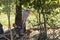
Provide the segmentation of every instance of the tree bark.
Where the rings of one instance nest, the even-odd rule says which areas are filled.
[[[44,29],[43,27],[44,31],[44,40],[48,39],[47,38],[47,34],[46,23],[46,16],[45,11],[44,13],[42,8],[42,12],[44,21]]]
[[[22,21],[22,4],[21,3],[19,3],[19,5],[18,4],[16,5],[16,17],[15,17],[15,24],[17,25],[16,33],[19,35],[20,38],[20,40],[26,40],[25,31],[26,31],[25,24],[23,24],[23,21]],[[20,1],[19,1],[20,2]],[[24,26],[23,25],[24,25]]]
[[[22,8],[21,3],[20,5],[16,5],[16,14],[15,21],[16,25],[18,25],[22,26]]]

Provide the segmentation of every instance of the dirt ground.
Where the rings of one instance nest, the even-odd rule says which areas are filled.
[[[48,29],[47,32],[47,40],[60,40],[60,29],[53,29],[55,30],[51,29]],[[38,40],[38,39],[40,32],[41,31],[35,30],[30,30],[32,31],[29,36],[29,39],[26,40]],[[9,40],[10,38],[10,32],[9,31],[4,34],[6,35],[1,34],[5,37],[0,38],[0,40]],[[17,38],[13,40],[20,40],[19,36],[15,36],[17,35],[14,30],[11,30],[15,33],[12,35],[15,35],[14,38]],[[0,34],[0,36],[1,36],[1,35]]]

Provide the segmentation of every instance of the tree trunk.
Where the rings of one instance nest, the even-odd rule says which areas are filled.
[[[26,40],[25,32],[26,28],[25,29],[25,24],[23,24],[22,17],[22,4],[20,2],[19,5],[17,3],[16,8],[16,12],[15,23],[17,26],[16,33],[19,35],[20,39],[21,40]],[[24,26],[23,27],[23,25],[24,25]]]
[[[20,5],[16,5],[16,14],[15,21],[16,25],[18,25],[22,26],[22,8],[21,3]]]
[[[47,34],[46,23],[46,17],[45,12],[41,13],[43,14],[44,24],[44,29],[43,27],[44,31],[44,40],[48,39],[47,38]],[[42,10],[43,12],[43,9]]]

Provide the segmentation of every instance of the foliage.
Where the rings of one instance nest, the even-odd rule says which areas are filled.
[[[55,16],[59,14],[59,12],[55,11],[56,9],[58,10],[57,8],[59,8],[60,7],[60,4],[58,3],[59,0],[0,0],[0,6],[2,8],[0,11],[6,13],[9,10],[9,12],[12,12],[13,13],[13,11],[10,10],[15,10],[15,6],[17,2],[18,5],[19,1],[20,1],[21,4],[22,4],[21,6],[24,6],[22,7],[23,11],[25,7],[27,9],[27,8],[31,10],[35,9],[34,10],[37,10],[37,11],[40,10],[40,14],[42,9],[45,10],[46,13],[45,14],[47,15],[47,17],[49,20],[46,21],[49,22],[49,20],[51,21],[53,19],[55,20],[54,18],[57,18],[57,17],[54,17]],[[34,13],[35,15],[38,15],[38,12],[36,14]],[[53,18],[50,17],[53,16]],[[13,9],[10,9],[13,8]],[[15,13],[15,11],[14,12]],[[41,16],[41,15],[40,15]],[[57,20],[56,20],[57,21]],[[50,22],[51,23],[51,22]],[[55,23],[55,22],[54,23]]]

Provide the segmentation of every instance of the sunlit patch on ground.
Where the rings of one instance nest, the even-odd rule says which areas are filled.
[[[49,29],[47,32],[47,34],[48,38],[53,39],[53,38],[58,39],[60,39],[60,29]]]

